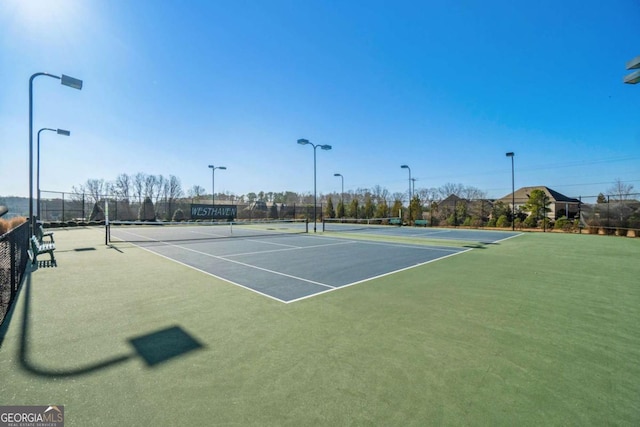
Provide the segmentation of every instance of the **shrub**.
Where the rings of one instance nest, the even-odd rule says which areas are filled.
[[[502,215],[494,222],[495,224],[495,226],[502,228],[508,227],[510,224],[508,219],[506,215]]]
[[[482,219],[478,218],[472,218],[471,221],[471,227],[478,228],[483,227],[484,223],[483,223]]]
[[[172,220],[175,221],[184,221],[185,219],[184,211],[182,209],[178,208],[174,213]]]
[[[152,200],[148,197],[146,197],[143,203],[140,207],[138,215],[138,219],[142,221],[155,221],[156,217],[155,210]]]
[[[558,218],[555,223],[554,225],[554,229],[559,230],[564,230],[566,225],[570,223],[567,217],[563,216],[559,218]]]
[[[537,220],[532,214],[525,219],[523,223],[525,227],[530,228],[536,228],[537,224]]]
[[[13,229],[26,222],[28,220],[23,217],[14,217],[7,220],[0,219],[0,236],[4,235]]]
[[[103,208],[97,203],[95,203],[93,207],[92,211],[89,217],[89,222],[96,221],[103,221],[105,218],[105,216]]]
[[[492,218],[488,221],[487,226],[490,227],[495,227],[497,226],[497,222],[495,218]]]

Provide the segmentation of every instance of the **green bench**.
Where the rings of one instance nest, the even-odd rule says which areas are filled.
[[[28,252],[28,254],[32,264],[36,264],[38,255],[46,253],[50,253],[51,263],[52,265],[56,265],[56,261],[53,253],[55,249],[55,243],[51,242],[40,242],[37,236],[33,235],[30,240],[30,248],[31,248]]]
[[[50,231],[49,232],[45,232],[42,225],[40,223],[36,229],[36,236],[40,244],[41,243],[54,243],[53,235],[55,233]],[[46,236],[49,240],[50,241],[46,242],[44,240]]]
[[[389,224],[392,225],[396,225],[401,226],[402,224],[402,220],[398,218],[392,218],[390,219],[389,220]]]
[[[423,219],[419,220],[415,220],[414,222],[414,225],[418,226],[422,226],[426,227],[428,224],[427,220]]]

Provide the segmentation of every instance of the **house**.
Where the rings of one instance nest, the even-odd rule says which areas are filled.
[[[515,201],[515,210],[524,207],[528,200],[530,195],[533,190],[541,190],[545,193],[548,204],[548,208],[547,217],[551,219],[557,219],[563,216],[570,218],[574,218],[579,215],[581,202],[580,200],[566,196],[545,186],[535,186],[531,187],[523,187],[497,200],[502,202],[512,208]]]

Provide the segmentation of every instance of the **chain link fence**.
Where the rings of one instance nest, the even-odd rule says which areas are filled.
[[[607,195],[583,197],[579,196],[566,201],[547,199],[537,212],[529,212],[524,209],[529,199],[522,197],[498,200],[480,199],[470,200],[454,196],[442,200],[420,201],[417,207],[412,204],[411,210],[405,207],[400,212],[408,225],[414,225],[416,220],[428,226],[470,227],[477,228],[490,227],[528,229],[561,230],[568,232],[583,232],[603,234],[640,234],[640,193],[619,196]],[[192,204],[210,204],[211,200],[204,198],[182,198],[173,200],[159,199],[146,203],[142,200],[123,199],[116,196],[100,196],[98,200],[87,194],[42,192],[40,206],[40,220],[51,225],[70,223],[99,223],[105,219],[105,209],[108,204],[109,220],[175,220],[179,211],[181,220],[192,220],[190,209]],[[236,207],[236,220],[271,219],[307,219],[313,222],[314,212],[313,204],[293,204],[269,203],[260,201],[247,204],[238,204],[228,200],[216,199],[216,206],[231,205]],[[348,218],[368,218],[363,209],[363,201],[356,216],[347,206]],[[318,222],[324,217],[326,204],[317,204],[315,212]],[[516,208],[512,211],[513,202]]]
[[[10,308],[20,287],[26,267],[28,257],[27,252],[29,241],[29,225],[27,221],[0,236],[0,324],[2,324],[6,315]]]
[[[111,195],[105,195],[98,198],[86,194],[42,191],[40,201],[39,220],[51,226],[78,223],[99,223],[104,221],[107,208],[109,219],[126,221],[149,220],[169,221],[174,220],[195,220],[191,215],[191,206],[211,203],[211,199],[199,198],[182,198],[173,200],[161,199],[148,201],[142,200],[126,199]],[[313,220],[314,209],[313,205],[257,202],[241,204],[234,203],[228,200],[216,200],[216,206],[229,205],[236,207],[236,220],[269,219],[305,219]],[[317,220],[322,220],[323,205],[319,204],[316,209]]]

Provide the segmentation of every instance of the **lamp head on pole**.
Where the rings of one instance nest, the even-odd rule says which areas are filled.
[[[514,157],[514,152],[507,152],[506,155],[508,157]]]
[[[61,84],[75,89],[81,90],[83,85],[83,81],[66,75],[62,74],[61,79]]]
[[[339,173],[334,173],[334,176],[338,177],[338,176],[342,177],[343,176]]]
[[[301,145],[306,145],[310,143],[307,139],[299,139],[298,138],[297,143]]]
[[[62,129],[57,129],[57,134],[66,136],[70,136],[70,131]]]
[[[330,145],[322,145],[319,147],[323,150],[331,150],[332,148],[332,146]]]
[[[221,166],[216,169],[225,170],[227,169],[225,166]]]
[[[640,71],[634,71],[623,78],[624,83],[629,84],[635,84],[640,83]],[[640,55],[631,60],[626,64],[626,69],[629,70],[640,69]]]
[[[401,168],[405,168],[410,169],[408,165],[401,165]]]

